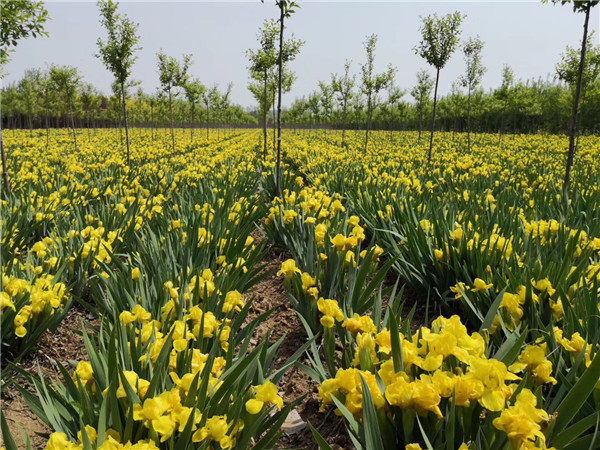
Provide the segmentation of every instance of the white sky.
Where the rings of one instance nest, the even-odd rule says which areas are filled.
[[[316,88],[318,80],[329,80],[331,72],[342,72],[345,59],[353,59],[352,69],[357,74],[364,57],[362,43],[367,34],[376,33],[379,37],[376,53],[376,67],[381,71],[391,62],[398,70],[396,80],[398,86],[408,91],[413,84],[417,70],[429,66],[411,50],[419,40],[419,16],[437,12],[441,14],[458,10],[468,16],[462,27],[464,37],[479,35],[484,42],[483,62],[487,69],[482,85],[485,89],[499,85],[503,63],[511,65],[517,78],[545,77],[554,75],[554,67],[566,45],[578,46],[582,35],[583,15],[573,13],[570,7],[546,4],[536,1],[506,2],[341,2],[301,1],[301,7],[289,20],[287,30],[306,42],[299,56],[290,67],[296,72],[297,80],[290,93],[284,97],[284,105],[288,105],[297,97],[306,95]],[[158,85],[155,53],[162,48],[169,54],[180,57],[182,53],[192,53],[194,62],[190,73],[208,85],[217,83],[224,88],[229,81],[233,82],[232,100],[244,106],[254,106],[253,98],[247,89],[248,77],[245,50],[257,46],[256,33],[265,18],[277,17],[275,4],[256,0],[241,2],[122,2],[119,8],[140,25],[141,47],[133,73],[145,91],[152,92]],[[46,28],[51,37],[22,40],[7,67],[5,82],[18,80],[26,69],[56,63],[78,67],[86,80],[105,92],[110,92],[111,75],[95,56],[97,38],[105,36],[99,24],[97,5],[93,2],[68,2],[46,1],[51,19]],[[457,51],[441,74],[440,93],[446,93],[464,68],[462,55]],[[595,7],[591,21],[591,29],[598,30],[600,21],[600,7]]]

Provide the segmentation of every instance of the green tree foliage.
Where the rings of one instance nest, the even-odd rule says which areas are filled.
[[[500,114],[500,123],[498,128],[499,138],[500,144],[503,131],[505,126],[505,120],[508,115],[509,108],[512,108],[514,103],[511,95],[514,82],[514,74],[510,66],[504,64],[502,75],[502,83],[499,89],[495,93],[496,98],[502,103],[503,110]]]
[[[84,83],[79,94],[82,111],[82,119],[83,119],[88,132],[88,141],[91,141],[91,134],[92,122],[98,115],[98,111],[101,104],[101,96],[94,86],[88,83]]]
[[[187,81],[183,86],[184,91],[187,102],[188,101],[190,108],[190,143],[194,142],[193,141],[194,125],[195,113],[196,105],[200,102],[203,94],[205,90],[205,86],[198,80],[193,78]]]
[[[387,86],[387,97],[386,101],[382,103],[380,109],[382,116],[387,118],[387,127],[390,132],[390,140],[392,136],[392,128],[394,121],[402,121],[402,114],[404,107],[401,100],[405,93],[405,92],[396,86],[392,80]]]
[[[33,133],[33,119],[39,112],[38,98],[41,94],[41,80],[42,74],[39,69],[28,69],[25,73],[23,78],[18,82],[18,89],[28,121],[31,136]]]
[[[321,109],[322,105],[321,98],[321,92],[315,91],[308,96],[307,105],[308,110],[311,116],[312,121],[312,125],[318,126],[321,122]]]
[[[60,66],[54,65],[50,67],[49,76],[53,88],[60,100],[59,104],[64,108],[64,113],[67,113],[70,119],[74,146],[77,151],[77,136],[74,119],[75,115],[74,109],[78,97],[77,94],[81,81],[81,77],[75,67],[67,66]]]
[[[559,80],[551,78],[515,81],[511,68],[505,66],[502,83],[496,88],[485,91],[476,88],[472,94],[471,129],[483,132],[498,133],[501,146],[504,133],[534,133],[538,132],[559,133],[566,133],[568,129],[569,115],[573,97],[573,90],[567,85]],[[391,129],[405,129],[419,131],[422,117],[430,113],[432,104],[424,94],[423,109],[415,97],[411,103],[398,102],[393,118],[385,111],[392,111],[385,100],[373,113],[372,129],[389,129],[391,120]],[[457,89],[439,98],[436,125],[436,130],[467,132],[467,109],[468,93]],[[318,118],[322,126],[341,129],[364,129],[366,114],[363,97],[356,96],[348,103],[346,120],[343,119],[343,109],[336,101],[334,111],[328,124],[320,113]],[[600,123],[597,118],[600,114],[600,79],[596,79],[587,89],[585,100],[582,104],[580,114],[581,133],[600,133]],[[285,122],[298,126],[311,127],[315,124],[308,105],[308,98],[299,98],[285,113]],[[414,88],[410,95],[417,94]],[[401,107],[402,117],[398,116]]]
[[[561,55],[561,59],[556,65],[556,73],[559,79],[567,84],[573,90],[576,88],[578,76],[578,68],[580,55],[579,50],[568,45]],[[584,91],[596,81],[600,74],[600,46],[593,45],[593,40],[594,33],[590,33],[588,37],[587,48],[582,77],[582,90]]]
[[[3,0],[0,7],[0,66],[2,66],[8,61],[9,55],[17,45],[19,40],[29,37],[48,36],[43,27],[48,19],[48,13],[44,6],[42,1],[22,0]]]
[[[319,86],[322,115],[326,123],[329,123],[333,114],[334,103],[333,94],[333,89],[331,85],[322,81],[319,81],[318,86]],[[326,132],[327,127],[324,131]]]
[[[49,78],[49,70],[31,69],[24,76],[27,80],[21,80],[4,86],[0,96],[2,107],[2,116],[7,128],[29,128],[28,107],[35,111],[32,116],[33,128],[48,127],[57,127],[66,122],[70,126],[70,113],[63,96]],[[113,82],[112,95],[107,95],[88,83],[78,83],[73,99],[73,112],[76,128],[83,128],[100,126],[120,126],[122,119],[122,111],[120,86]],[[138,88],[135,95],[127,98],[128,112],[133,126],[152,128],[170,124],[168,103],[162,90],[150,95]],[[221,119],[232,125],[256,125],[256,119],[241,107],[228,101],[227,104],[216,102],[211,108],[211,116],[219,107]],[[173,97],[173,118],[176,126],[190,126],[191,116],[191,106],[187,96],[179,98]],[[36,88],[35,105],[28,106],[25,92],[18,86],[31,82],[28,78],[30,72],[36,73]],[[201,116],[199,109],[204,100],[201,93],[196,100],[196,112],[193,122],[197,128]],[[186,87],[198,81],[191,78],[182,90],[186,94]],[[135,84],[130,82],[125,88],[129,91],[133,91]]]

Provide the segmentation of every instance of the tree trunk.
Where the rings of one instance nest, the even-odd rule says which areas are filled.
[[[268,74],[266,69],[264,75],[264,91],[263,96],[264,94],[263,111],[263,160],[266,160],[267,154],[267,116],[268,112],[267,97],[267,86]]]
[[[193,140],[194,122],[195,104],[196,103],[192,102],[191,107],[191,114],[190,133],[190,143],[193,144]]]
[[[470,151],[471,145],[471,139],[470,135],[471,129],[471,90],[469,87],[468,92],[468,102],[467,123],[467,135],[468,151]]]
[[[267,100],[267,71],[265,70],[264,78],[263,101],[263,160],[267,160],[267,113],[268,109]]]
[[[128,118],[125,93],[124,82],[121,83],[122,105],[124,122],[126,138],[127,163],[129,168],[131,168],[130,153],[130,144],[129,135],[128,122]]]
[[[347,106],[344,102],[343,111],[343,116],[342,135],[342,147],[346,146],[345,145],[346,122],[347,120]]]
[[[582,80],[585,60],[587,41],[589,19],[592,3],[588,0],[585,12],[585,17],[580,59],[578,71],[578,76],[574,100],[572,113],[569,126],[569,148],[567,158],[565,174],[563,185],[563,190],[567,190],[569,188],[571,171],[573,163],[576,146],[575,145],[575,138],[577,130],[577,122],[580,98],[581,96]]]
[[[278,91],[277,114],[277,150],[276,183],[276,194],[281,198],[281,110],[282,88],[282,75],[283,53],[283,43],[284,21],[284,1],[279,1],[280,13],[280,23],[279,44],[278,67]]]
[[[0,128],[0,152],[2,168],[2,172],[4,188],[6,192],[10,192],[10,187],[9,183],[7,170],[6,157],[3,144],[2,131],[1,126]]]
[[[207,142],[208,144],[209,134],[209,106],[210,105],[206,104],[206,134]]]
[[[76,134],[75,128],[73,111],[72,106],[72,104],[69,100],[69,108],[70,112],[71,124],[73,135],[74,143],[75,147],[75,151],[77,151],[78,150]]]
[[[173,115],[172,100],[172,96],[171,89],[169,89],[169,102],[170,122],[171,128],[172,148],[173,153],[175,149],[174,124]]]
[[[500,115],[499,122],[499,126],[498,135],[499,133],[498,144],[499,148],[501,148],[502,144],[502,137],[504,126],[504,121],[506,113],[507,107],[507,103],[505,98],[504,104],[504,108]]]
[[[434,97],[432,117],[432,122],[430,138],[430,143],[428,153],[428,164],[431,164],[431,159],[433,142],[435,127],[436,116],[437,102],[437,94],[439,81],[439,77],[440,69],[437,69],[436,74],[436,79],[434,93]]]
[[[151,135],[151,139],[154,140],[154,118],[153,111],[153,107],[151,104],[150,109],[150,124]]]
[[[273,124],[273,147],[274,151],[276,148],[276,144],[277,140],[276,136],[277,128],[277,123],[275,118],[276,116],[276,108],[275,103],[276,91],[274,88],[273,93],[273,104],[272,109],[273,121],[272,126]]]
[[[155,129],[156,125],[154,119],[154,109],[151,105],[151,136],[152,140],[155,140]]]
[[[371,129],[372,114],[371,95],[368,96],[367,115],[367,125],[365,137],[365,146],[364,151],[366,152],[368,148],[369,135],[370,127]]]
[[[47,114],[45,118],[46,137],[46,149],[48,149],[49,145],[49,120]]]
[[[422,131],[423,113],[423,97],[421,94],[419,105],[419,122],[418,139],[419,144],[421,140]]]

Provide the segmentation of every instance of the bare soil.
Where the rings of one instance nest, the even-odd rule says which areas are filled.
[[[36,349],[19,364],[22,369],[31,374],[37,374],[40,370],[45,378],[56,380],[62,377],[55,361],[57,360],[67,367],[69,362],[75,362],[86,358],[86,352],[81,331],[85,324],[97,325],[97,321],[91,314],[76,306],[71,309],[55,331],[45,333]],[[34,393],[33,387],[15,372],[13,376],[13,383],[6,387],[1,397],[1,408],[13,437],[18,448],[26,448],[26,436],[29,436],[32,449],[44,449],[46,441],[44,435],[48,435],[50,431],[46,425],[30,410],[17,387],[16,384]]]
[[[267,276],[246,293],[247,297],[254,298],[250,315],[250,319],[274,308],[278,310],[257,328],[256,338],[261,339],[270,331],[269,341],[273,343],[285,336],[277,357],[276,366],[280,366],[306,342],[307,336],[285,290],[282,278],[275,276],[282,262],[290,257],[283,252],[271,247],[265,258],[267,265],[264,270]],[[321,402],[317,392],[318,384],[295,366],[290,368],[278,386],[280,392],[286,404],[305,396],[296,409],[302,420],[312,424],[333,448],[352,448],[350,440],[346,433],[343,421],[331,411],[319,412]],[[278,448],[318,449],[308,425],[303,430],[289,435],[283,434],[277,445]],[[308,364],[305,357],[299,361]]]

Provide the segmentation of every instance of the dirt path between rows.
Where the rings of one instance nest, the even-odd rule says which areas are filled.
[[[285,289],[282,278],[275,275],[280,268],[281,263],[290,256],[272,247],[264,257],[266,277],[245,293],[248,298],[253,298],[251,317],[255,317],[273,308],[279,308],[267,320],[258,326],[255,336],[259,340],[269,331],[271,332],[269,341],[273,343],[285,335],[285,338],[279,350],[276,365],[280,366],[306,342],[306,333],[291,304]],[[333,448],[353,448],[345,430],[343,421],[330,410],[319,413],[321,402],[317,392],[318,384],[296,367],[291,367],[277,386],[286,404],[306,395],[302,403],[295,408],[302,422],[310,422]],[[305,426],[302,430],[289,435],[284,433],[277,444],[277,448],[314,449],[318,447],[309,428]],[[299,360],[308,365],[306,356]]]
[[[70,370],[69,362],[87,359],[83,338],[80,333],[85,323],[89,323],[95,326],[99,322],[93,316],[75,305],[69,312],[54,332],[46,332],[40,342],[37,349],[25,358],[20,364],[20,368],[32,374],[37,374],[40,369],[44,376],[53,380],[57,380],[61,378],[60,372],[55,362],[57,360]],[[3,393],[1,401],[1,408],[16,445],[20,449],[26,449],[26,436],[29,436],[32,449],[44,449],[47,439],[39,434],[48,435],[51,431],[29,408],[19,390],[13,385],[9,385]],[[35,394],[33,386],[27,385],[21,376],[12,380]]]
[[[306,334],[291,304],[284,287],[282,278],[275,276],[282,262],[290,256],[281,251],[270,247],[264,259],[265,266],[265,277],[244,294],[248,298],[253,298],[250,319],[274,308],[278,309],[267,320],[258,326],[254,336],[257,341],[261,339],[270,331],[270,342],[273,343],[285,335],[285,339],[279,349],[275,364],[278,368],[306,342]],[[298,405],[288,421],[305,428],[290,434],[284,433],[277,444],[277,448],[316,449],[317,445],[306,422],[310,422],[333,448],[352,448],[342,420],[334,414],[330,407],[326,412],[319,412],[321,402],[317,392],[318,384],[296,367],[291,367],[278,385],[279,390],[286,404],[306,395],[303,401]],[[97,319],[78,307],[73,307],[54,333],[45,334],[36,350],[21,363],[21,368],[31,373],[37,373],[39,366],[45,376],[52,379],[59,379],[60,375],[55,359],[68,366],[68,362],[87,359],[83,339],[77,331],[81,330],[84,323],[97,324]],[[17,388],[10,385],[2,395],[2,410],[18,448],[26,448],[25,436],[29,436],[33,449],[43,449],[50,430],[29,408]],[[34,393],[32,386],[24,386]],[[300,361],[308,364],[305,356]],[[23,385],[22,380],[17,381]]]

